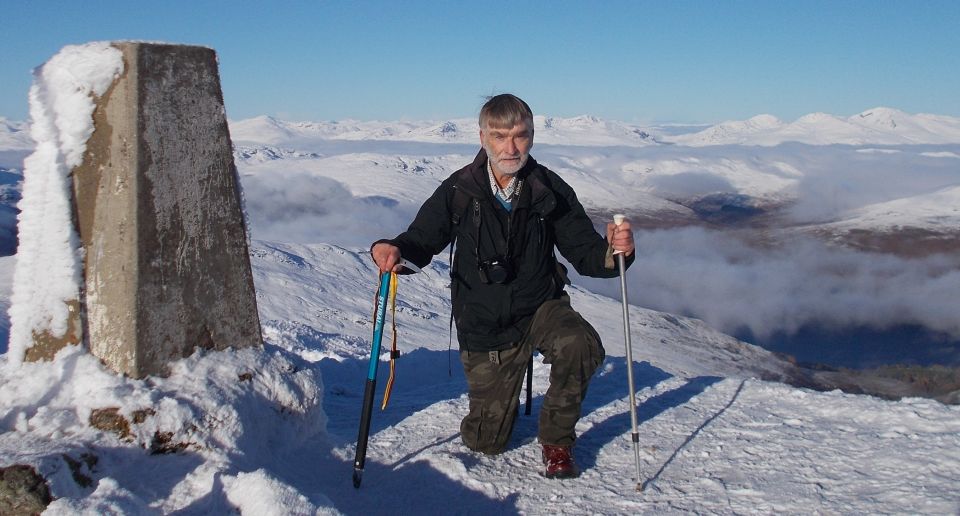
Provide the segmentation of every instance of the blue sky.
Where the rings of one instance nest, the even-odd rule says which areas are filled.
[[[847,116],[877,106],[960,117],[960,1],[612,1],[357,1],[287,1],[265,2],[196,0],[112,1],[2,0],[0,10],[0,117],[25,120],[31,72],[65,45],[92,41],[133,39],[204,45],[217,50],[228,117],[238,119],[267,114],[290,120],[332,120],[350,118],[365,120],[434,119],[474,116],[486,95],[510,90],[527,100],[537,114],[560,116],[590,115],[632,122],[716,122],[767,113],[789,120],[817,111]]]

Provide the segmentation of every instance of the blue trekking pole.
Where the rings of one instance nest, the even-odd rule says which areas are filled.
[[[381,342],[389,294],[394,272],[383,272],[380,276],[380,283],[375,308],[374,330],[372,344],[369,367],[365,389],[354,465],[353,484],[355,488],[359,488],[362,480],[362,475],[365,461],[376,382],[377,371],[380,359]]]

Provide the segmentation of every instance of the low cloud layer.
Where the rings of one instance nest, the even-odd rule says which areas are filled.
[[[735,188],[724,178],[705,172],[686,172],[672,175],[659,176],[650,180],[649,184],[655,194],[667,199],[686,198],[721,192],[721,193],[736,192]]]
[[[692,315],[725,332],[734,333],[747,329],[762,340],[777,332],[791,333],[808,324],[832,327],[866,326],[883,329],[903,324],[916,324],[960,338],[960,320],[957,316],[957,294],[960,290],[960,258],[943,254],[920,259],[909,259],[832,247],[811,238],[796,238],[774,248],[759,248],[748,245],[733,233],[689,228],[637,233],[637,260],[629,272],[630,298],[633,304],[676,313]],[[619,297],[618,285],[584,278],[586,286]]]
[[[392,237],[406,228],[415,213],[415,207],[403,206],[393,199],[382,197],[357,197],[343,184],[333,179],[305,174],[287,173],[274,175],[245,176],[241,178],[244,189],[246,209],[253,239],[301,243],[331,243],[347,247],[365,247],[377,239]]]
[[[958,162],[954,159],[927,156],[910,147],[902,149],[860,149],[834,148],[820,149],[815,153],[808,148],[798,149],[803,152],[792,158],[803,172],[803,176],[796,186],[795,196],[796,201],[790,210],[795,220],[814,221],[832,220],[841,213],[868,205],[927,193],[958,184]],[[774,149],[781,152],[792,150],[788,149]]]
[[[641,306],[700,318],[721,331],[741,335],[751,334],[760,341],[814,327],[827,331],[869,328],[884,331],[909,324],[950,335],[952,340],[960,340],[956,295],[960,290],[960,257],[943,254],[909,259],[836,247],[811,237],[760,234],[761,229],[719,231],[691,228],[637,232],[638,259],[629,274],[631,303]],[[834,220],[854,209],[893,199],[907,199],[957,183],[957,159],[931,155],[932,147],[865,148],[834,146],[785,145],[773,148],[729,147],[693,149],[669,146],[642,149],[542,146],[536,156],[564,176],[587,205],[622,209],[655,196],[694,197],[724,192],[783,203],[794,221]],[[364,249],[377,238],[390,237],[404,230],[437,181],[469,159],[461,155],[445,160],[447,146],[395,147],[386,154],[360,154],[354,159],[314,161],[280,160],[269,166],[250,167],[243,179],[253,236],[259,239],[311,243],[320,242]],[[401,167],[383,166],[397,156],[425,156],[447,168],[423,177]],[[618,281],[574,277],[574,282],[615,298],[620,296]],[[380,197],[354,196],[351,187],[377,193]],[[355,186],[344,177],[357,177]]]
[[[960,258],[941,254],[916,260],[833,247],[809,237],[792,238],[774,247],[756,247],[745,242],[746,233],[713,231],[695,228],[637,232],[638,259],[628,274],[632,304],[696,317],[725,332],[735,333],[747,330],[761,340],[781,331],[789,334],[806,325],[841,328],[860,325],[880,329],[913,323],[960,338],[960,319],[956,315],[956,293],[960,291]],[[340,182],[324,177],[290,173],[279,175],[243,177],[243,182],[253,238],[302,243],[322,242],[364,248],[376,239],[393,236],[404,230],[415,214],[416,206],[407,206],[385,197],[356,197]],[[617,282],[576,277],[578,283],[613,297],[620,296]]]

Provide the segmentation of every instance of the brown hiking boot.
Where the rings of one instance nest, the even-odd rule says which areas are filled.
[[[557,446],[543,444],[542,457],[545,468],[544,475],[547,478],[574,478],[578,476],[579,472],[574,461],[572,450],[572,446]]]

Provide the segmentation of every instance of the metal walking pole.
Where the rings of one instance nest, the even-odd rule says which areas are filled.
[[[627,294],[625,258],[622,253],[615,251],[619,270],[624,327],[624,336],[626,353],[627,375],[632,433],[631,437],[633,444],[637,482],[636,491],[642,490],[639,448],[639,436],[636,409],[635,391],[632,367],[633,363],[631,337],[629,318],[629,307]],[[617,213],[614,217],[614,224],[619,227],[625,221],[625,216]]]
[[[353,484],[355,488],[360,488],[366,455],[366,451],[369,433],[378,365],[380,360],[380,351],[387,304],[392,272],[383,272],[380,276],[380,282],[375,309],[374,331],[367,379],[365,389],[354,465]]]

